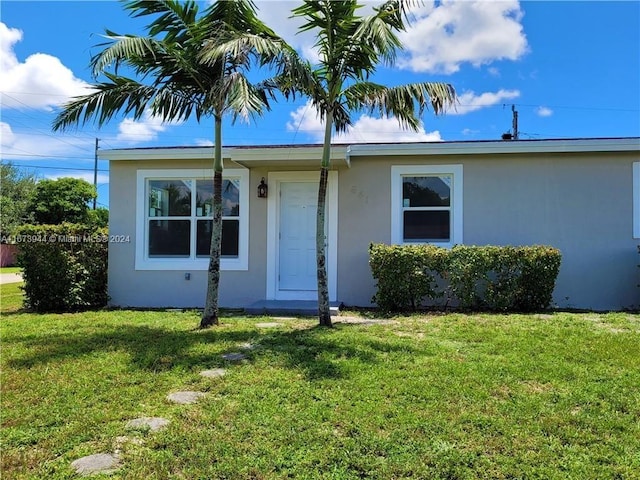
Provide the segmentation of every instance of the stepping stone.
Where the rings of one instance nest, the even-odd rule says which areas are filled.
[[[256,326],[258,328],[276,328],[282,326],[282,324],[281,323],[273,322],[265,322],[261,323],[256,323],[255,327]]]
[[[201,398],[205,396],[206,394],[202,392],[188,391],[182,391],[180,392],[175,392],[168,395],[167,398],[170,402],[181,404],[192,404],[197,402]]]
[[[231,361],[238,361],[246,359],[246,357],[244,354],[237,352],[232,352],[234,353],[223,354],[222,357],[223,359]]]
[[[83,457],[72,462],[71,465],[77,473],[83,476],[87,476],[95,474],[110,474],[115,472],[121,465],[118,457],[114,455],[101,453]]]
[[[223,376],[226,374],[226,370],[221,368],[207,370],[200,372],[200,375],[206,378],[218,378]]]
[[[133,430],[142,430],[157,431],[167,426],[170,422],[169,420],[159,417],[143,417],[128,421],[125,428]]]

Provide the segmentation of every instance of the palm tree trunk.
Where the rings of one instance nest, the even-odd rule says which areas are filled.
[[[323,155],[322,159],[318,192],[317,211],[316,238],[317,270],[318,307],[319,321],[320,326],[332,327],[330,312],[327,269],[326,266],[326,240],[325,236],[326,210],[326,197],[328,181],[328,173],[330,165],[331,135],[333,124],[331,112],[327,112],[323,150]]]
[[[213,182],[213,219],[210,252],[210,259],[207,278],[207,293],[205,306],[200,324],[200,328],[205,328],[219,324],[218,311],[221,248],[222,232],[222,177],[223,169],[221,141],[222,118],[215,115],[214,177]]]

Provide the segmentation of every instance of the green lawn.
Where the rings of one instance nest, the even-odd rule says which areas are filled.
[[[0,313],[14,313],[18,311],[22,308],[24,295],[21,287],[24,283],[13,283],[0,285]]]
[[[19,273],[23,270],[19,267],[0,267],[0,274],[7,273]]]
[[[640,316],[628,314],[478,315],[439,315],[396,318],[378,323],[349,323],[342,316],[334,329],[318,329],[312,319],[278,319],[282,326],[274,329],[257,328],[257,322],[274,321],[270,318],[227,317],[220,327],[198,332],[195,312],[102,311],[78,314],[48,315],[4,312],[1,322],[2,354],[2,478],[49,479],[76,478],[69,464],[81,456],[119,449],[124,466],[110,478],[145,479],[516,479],[640,479]],[[124,423],[139,416],[161,416],[172,420],[167,429],[152,433],[127,433]],[[198,390],[209,394],[196,405],[172,405],[164,397],[177,390]],[[200,370],[225,367],[228,375],[216,380],[201,378]],[[248,359],[235,364],[222,359],[221,354],[244,349]],[[127,434],[129,441],[116,440]]]

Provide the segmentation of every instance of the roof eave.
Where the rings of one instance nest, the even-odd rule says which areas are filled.
[[[578,139],[556,140],[533,140],[470,142],[442,142],[390,144],[359,144],[351,145],[348,150],[350,156],[374,156],[433,155],[503,154],[532,153],[568,153],[593,152],[640,151],[640,138],[613,138],[611,139]]]

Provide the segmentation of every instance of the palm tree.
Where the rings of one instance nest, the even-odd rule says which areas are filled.
[[[154,20],[147,26],[147,36],[120,35],[106,30],[107,42],[97,45],[104,49],[90,59],[94,77],[105,76],[107,81],[93,85],[92,93],[77,98],[66,104],[53,123],[53,130],[63,130],[69,126],[87,122],[91,117],[101,126],[119,113],[132,114],[136,120],[148,112],[164,121],[188,120],[193,114],[199,122],[202,117],[214,117],[214,177],[213,220],[206,304],[199,326],[204,328],[218,323],[218,304],[222,227],[222,122],[224,114],[230,114],[234,121],[238,118],[247,119],[269,108],[270,90],[267,84],[253,85],[245,75],[256,58],[248,48],[238,50],[233,54],[224,51],[215,57],[210,56],[205,64],[199,57],[204,44],[215,45],[242,35],[252,35],[263,39],[275,38],[275,33],[258,20],[252,0],[218,1],[210,6],[200,15],[195,1],[180,2],[175,0],[132,0],[124,5],[132,17],[155,16]],[[130,79],[118,73],[123,67],[131,70],[140,80]]]
[[[261,52],[272,54],[273,64],[277,69],[277,75],[268,83],[278,87],[286,97],[301,94],[307,96],[325,123],[325,128],[317,207],[316,240],[319,321],[321,326],[331,326],[326,263],[325,228],[325,208],[332,133],[345,132],[352,124],[352,112],[366,110],[386,116],[395,116],[402,127],[417,130],[420,126],[419,117],[430,104],[435,114],[441,114],[456,101],[455,89],[448,83],[424,82],[392,87],[377,84],[369,80],[380,64],[393,65],[397,51],[403,47],[396,34],[406,28],[410,8],[414,2],[410,0],[389,0],[374,11],[372,15],[361,17],[355,13],[359,7],[357,0],[303,0],[303,4],[293,10],[293,15],[306,19],[299,31],[312,31],[317,35],[316,47],[319,54],[319,63],[315,65],[302,61],[289,46],[270,50],[265,47]],[[217,46],[208,51],[214,59],[221,51],[240,52],[247,47],[248,37],[242,37]]]

